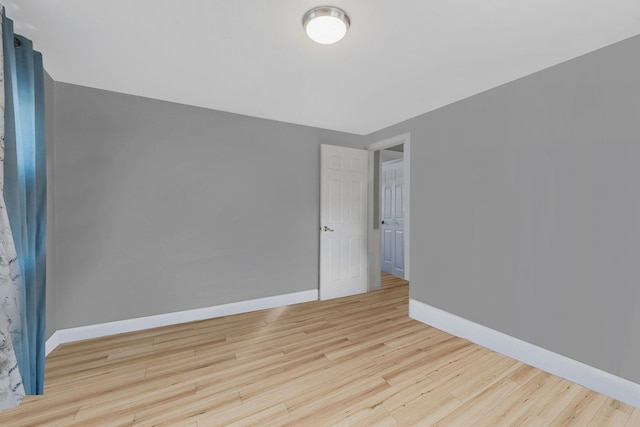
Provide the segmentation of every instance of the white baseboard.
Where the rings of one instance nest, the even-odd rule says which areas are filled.
[[[575,360],[505,334],[413,299],[409,300],[409,317],[444,331],[463,338],[520,361],[628,404],[640,408],[640,384],[625,379]]]
[[[56,331],[46,340],[45,345],[45,356],[52,352],[60,343],[58,331]]]
[[[232,303],[196,309],[117,321],[59,330],[55,331],[50,338],[46,341],[45,350],[46,355],[52,352],[58,345],[70,342],[147,329],[231,315],[265,309],[312,301],[318,300],[318,291],[317,289]]]

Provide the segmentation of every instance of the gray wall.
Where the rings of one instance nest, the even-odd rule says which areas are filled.
[[[640,36],[622,42],[426,114],[368,136],[369,143],[406,132],[411,132],[411,297],[415,299],[636,382],[640,380],[640,172]]]
[[[54,266],[55,248],[55,239],[53,234],[54,226],[54,210],[53,206],[54,196],[54,159],[55,155],[54,148],[54,131],[55,127],[54,114],[54,82],[48,73],[45,70],[44,77],[45,99],[45,122],[46,156],[47,180],[48,184],[47,193],[47,244],[46,289],[46,336],[47,340],[56,330],[55,311],[55,279],[53,270]]]
[[[55,235],[56,325],[58,329],[197,308],[313,289],[317,289],[319,246],[319,143],[363,147],[364,137],[236,115],[60,83],[55,83]]]

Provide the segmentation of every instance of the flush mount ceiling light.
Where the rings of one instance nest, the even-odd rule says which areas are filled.
[[[316,42],[322,44],[332,44],[337,42],[343,38],[347,31],[350,25],[350,19],[344,11],[336,7],[330,6],[320,6],[307,11],[304,15],[302,21],[303,26],[309,37]]]

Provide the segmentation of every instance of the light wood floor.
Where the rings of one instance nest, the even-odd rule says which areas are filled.
[[[314,302],[62,345],[47,358],[45,396],[27,397],[19,409],[0,412],[0,426],[147,426],[156,425],[200,427],[217,425],[366,426],[420,425],[425,426],[640,426],[640,410],[604,396],[408,318],[408,285],[402,280],[385,275],[383,291],[322,302]]]

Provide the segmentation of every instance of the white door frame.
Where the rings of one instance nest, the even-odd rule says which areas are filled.
[[[369,151],[369,190],[368,227],[369,291],[377,290],[381,288],[381,262],[380,258],[381,250],[381,235],[380,228],[374,229],[374,216],[374,207],[373,203],[374,197],[374,170],[381,166],[374,161],[374,153],[378,151],[402,144],[404,147],[404,194],[403,203],[405,222],[404,230],[405,234],[404,244],[405,280],[410,280],[410,196],[410,154],[411,150],[410,137],[410,133],[405,133],[387,139],[370,144],[367,148]]]

